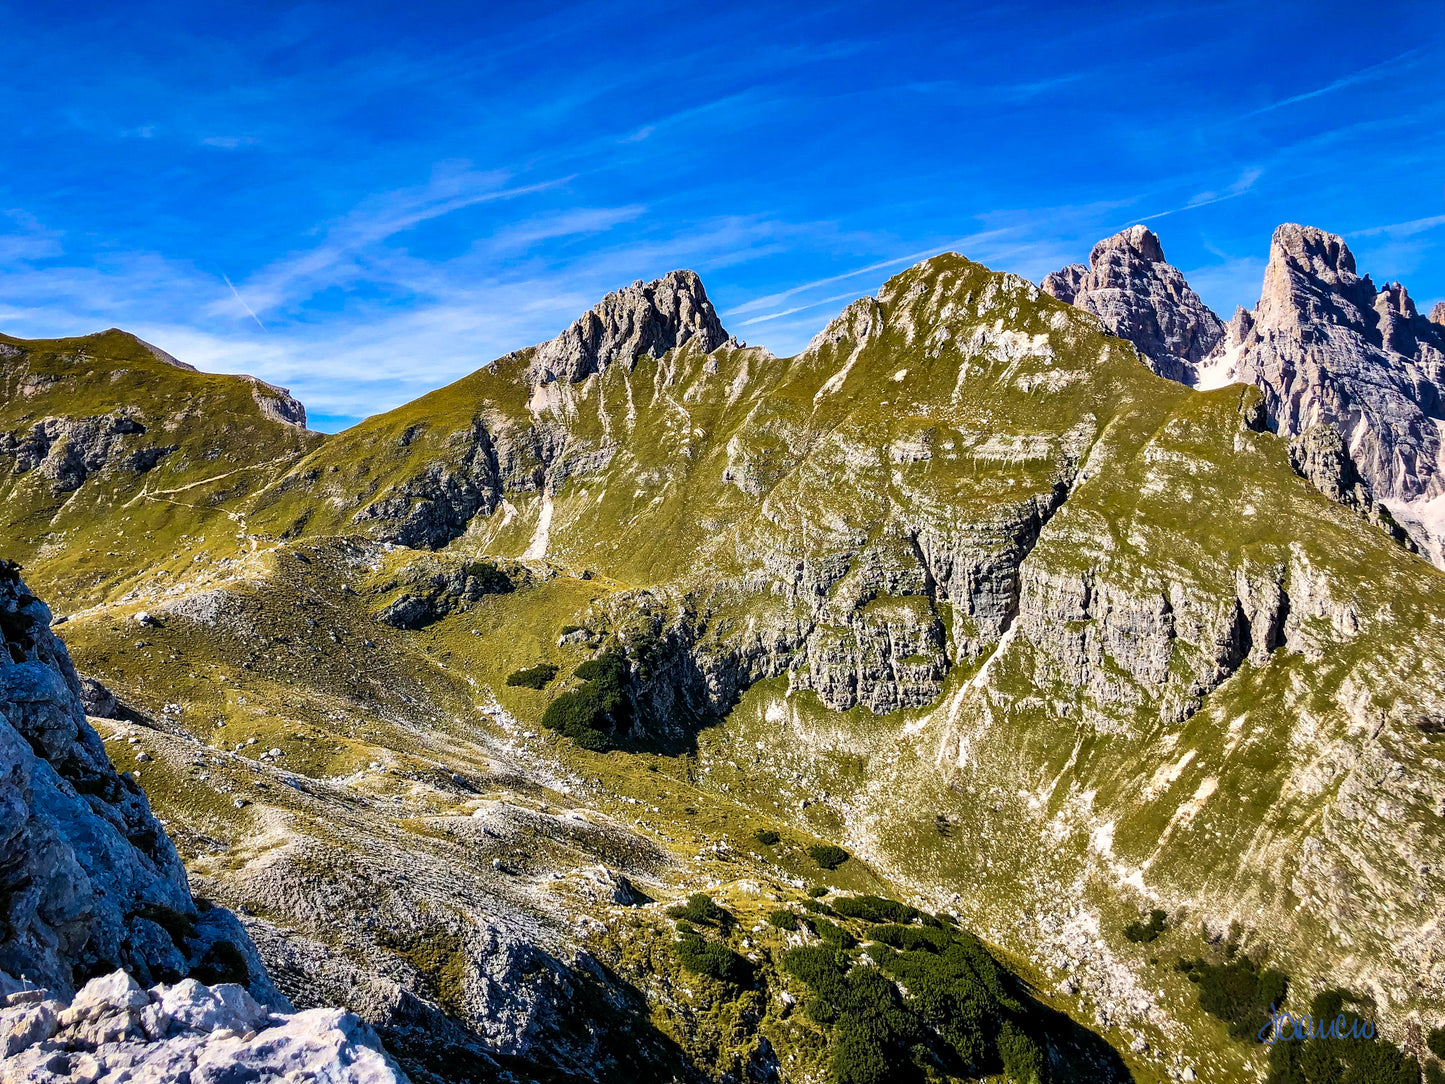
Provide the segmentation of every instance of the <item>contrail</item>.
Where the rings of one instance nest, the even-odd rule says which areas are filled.
[[[264,325],[256,314],[244,300],[239,293],[227,275],[223,272],[222,277],[239,303],[263,331],[266,330]]]

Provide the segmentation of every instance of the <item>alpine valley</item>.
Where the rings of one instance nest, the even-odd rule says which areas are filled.
[[[1445,1018],[1445,304],[1423,317],[1398,282],[1376,287],[1338,236],[1290,224],[1275,231],[1258,306],[1224,320],[1206,307],[1142,225],[1109,238],[1038,286],[947,253],[919,263],[848,306],[795,358],[732,339],[691,271],[618,289],[558,336],[331,437],[307,430],[303,405],[258,379],[202,373],[118,329],[65,341],[0,338],[0,555],[0,631],[0,1080],[825,1081],[1441,1081]],[[1272,1009],[1370,1020],[1378,1039],[1260,1043]]]

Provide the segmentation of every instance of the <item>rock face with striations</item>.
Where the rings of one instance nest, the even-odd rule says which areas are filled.
[[[698,276],[693,271],[677,269],[650,283],[638,282],[610,294],[554,339],[537,348],[530,371],[538,384],[557,380],[574,383],[617,362],[631,364],[641,353],[656,356],[696,339],[707,353],[722,345],[728,338]]]
[[[292,1008],[271,982],[250,939],[230,911],[193,900],[178,854],[133,777],[117,774],[82,705],[87,694],[63,644],[51,633],[49,609],[29,592],[12,563],[0,566],[0,859],[0,1055],[6,1063],[0,1080],[121,1080],[146,1068],[152,1079],[220,1080],[243,1064],[253,1079],[274,1079],[293,1069],[310,1069],[330,1080],[399,1080],[366,1025],[347,1014],[319,1010],[293,1017],[272,1017]],[[346,1068],[353,1062],[370,1067],[359,1076]],[[266,1028],[264,1040],[239,1038]],[[148,996],[139,983],[159,984]]]
[[[1087,266],[1076,263],[1043,279],[1042,290],[1057,298],[1096,315],[1111,333],[1134,343],[1157,374],[1188,384],[1195,366],[1215,348],[1224,335],[1224,323],[1207,307],[1178,270],[1166,262],[1157,236],[1143,225],[1137,225],[1095,244]]]
[[[1445,557],[1440,542],[1445,513],[1437,499],[1445,496],[1442,391],[1445,386],[1445,325],[1445,307],[1437,305],[1431,319],[1422,318],[1402,284],[1388,283],[1380,289],[1358,272],[1353,254],[1341,238],[1313,227],[1285,223],[1274,232],[1259,302],[1253,310],[1239,309],[1220,335],[1211,331],[1219,322],[1187,287],[1146,292],[1117,288],[1095,295],[1096,284],[1152,281],[1136,269],[1146,262],[1158,280],[1179,286],[1183,276],[1163,262],[1152,234],[1138,226],[1095,245],[1089,269],[1073,266],[1044,279],[1045,290],[1098,314],[1108,330],[1134,343],[1160,374],[1203,389],[1233,382],[1252,383],[1262,390],[1271,427],[1291,438],[1301,438],[1322,424],[1336,427],[1343,438],[1337,453],[1366,487],[1361,501],[1344,500],[1384,526],[1375,503],[1388,507],[1438,565]],[[1208,345],[1203,352],[1175,348],[1170,364],[1159,364],[1160,337],[1147,317],[1156,312],[1160,328],[1192,329],[1200,333],[1163,338],[1164,344]],[[1319,458],[1296,456],[1296,466]],[[1355,492],[1352,480],[1340,492]],[[1142,304],[1145,318],[1134,316]]]
[[[1297,438],[1322,422],[1337,427],[1354,465],[1375,496],[1401,518],[1438,563],[1442,557],[1437,526],[1430,526],[1428,504],[1445,493],[1445,466],[1442,462],[1442,389],[1445,385],[1445,329],[1420,317],[1403,286],[1394,282],[1377,291],[1368,276],[1358,275],[1354,257],[1341,238],[1311,227],[1287,224],[1275,230],[1260,300],[1253,313],[1238,312],[1214,361],[1228,378],[1255,384],[1263,391],[1271,420],[1282,434]]]

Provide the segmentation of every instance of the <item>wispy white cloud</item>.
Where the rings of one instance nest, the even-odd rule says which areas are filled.
[[[1386,76],[1391,70],[1402,62],[1416,58],[1426,51],[1426,47],[1418,47],[1404,52],[1388,59],[1338,78],[1320,87],[1284,98],[1248,112],[1244,117],[1253,117],[1326,95]]]
[[[1361,237],[1383,235],[1405,237],[1428,231],[1445,225],[1445,214],[1414,219],[1409,221],[1349,231],[1351,237]]]
[[[375,196],[326,230],[322,242],[311,248],[279,259],[246,279],[244,284],[256,310],[263,311],[308,297],[318,290],[355,281],[366,276],[363,256],[369,248],[423,223],[477,204],[513,199],[562,187],[571,178],[563,177],[527,184],[507,185],[508,175],[500,171],[476,172],[465,165],[440,168],[426,185]]]
[[[1232,184],[1222,192],[1214,191],[1205,191],[1197,194],[1180,206],[1138,217],[1137,222],[1153,221],[1157,219],[1238,198],[1250,192],[1264,171],[1260,168],[1251,166],[1243,170]]]
[[[254,145],[260,141],[254,137],[222,136],[207,136],[201,138],[199,142],[205,146],[223,149],[236,149],[246,146]]]

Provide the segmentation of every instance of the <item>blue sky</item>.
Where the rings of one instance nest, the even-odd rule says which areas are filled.
[[[1301,220],[1344,235],[1375,282],[1402,278],[1421,307],[1445,297],[1445,6],[1440,3],[1250,3],[821,4],[551,3],[286,5],[0,4],[0,37],[10,45],[0,85],[0,331],[34,338],[123,326],[205,370],[249,372],[292,388],[324,430],[398,404],[519,347],[551,337],[609,289],[681,266],[699,271],[729,331],[785,355],[796,351],[844,305],[917,259],[947,249],[1032,278],[1085,257],[1095,239],[1142,220],[1209,303],[1224,315],[1255,301],[1272,228]]]

